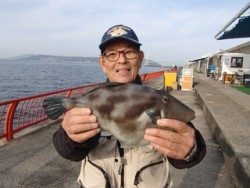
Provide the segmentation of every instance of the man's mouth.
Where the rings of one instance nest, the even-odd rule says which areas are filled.
[[[123,73],[128,72],[131,70],[128,68],[123,68],[121,69],[117,69],[116,72],[118,73],[122,73],[125,72]]]

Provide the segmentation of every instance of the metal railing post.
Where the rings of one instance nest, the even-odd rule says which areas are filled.
[[[73,90],[71,90],[66,93],[66,97],[70,97],[71,94]]]
[[[5,123],[5,128],[7,135],[7,140],[9,140],[13,139],[13,123],[15,111],[19,102],[15,101],[17,102],[14,102],[10,104],[6,114]]]

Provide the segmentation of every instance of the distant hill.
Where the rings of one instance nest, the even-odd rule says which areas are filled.
[[[98,62],[98,58],[96,57],[86,57],[68,56],[62,56],[46,55],[42,55],[26,54],[28,55],[24,55],[10,58],[1,59],[3,60],[26,61],[35,61],[48,62],[52,61],[67,62]]]
[[[145,60],[145,58],[142,64],[145,66],[157,67],[161,67],[162,65],[152,60]]]
[[[25,54],[25,55],[8,58],[0,59],[0,60],[18,61],[31,61],[50,62],[56,62],[54,61],[61,62],[85,62],[83,63],[92,62],[98,62],[98,58],[96,57],[87,57],[69,56],[64,56],[46,55],[41,55],[29,54]],[[143,66],[159,67],[163,66],[162,65],[152,60],[146,60],[144,59],[142,63]]]

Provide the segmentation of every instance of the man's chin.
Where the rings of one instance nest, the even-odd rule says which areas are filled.
[[[116,79],[116,82],[123,83],[128,83],[133,81],[133,79],[129,77],[120,77]]]

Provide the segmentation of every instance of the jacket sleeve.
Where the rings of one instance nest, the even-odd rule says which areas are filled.
[[[189,168],[194,166],[201,162],[204,157],[206,153],[206,145],[204,140],[200,132],[196,129],[195,128],[192,123],[188,123],[191,127],[195,129],[196,141],[196,145],[197,149],[195,153],[192,155],[188,161],[186,160],[178,160],[169,158],[169,161],[172,166],[178,169]]]
[[[100,133],[97,135],[89,139],[83,143],[79,143],[75,142],[69,138],[67,134],[61,126],[60,126],[58,130],[54,133],[53,138],[53,143],[56,150],[61,156],[69,160],[74,161],[80,161],[86,157],[91,150],[92,149],[96,146],[97,146],[100,136]]]

